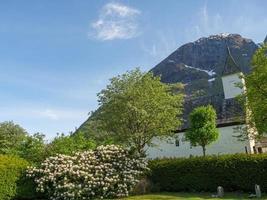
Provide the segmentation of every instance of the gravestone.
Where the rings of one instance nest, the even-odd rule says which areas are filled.
[[[257,198],[261,198],[261,190],[259,185],[255,184],[255,193]]]
[[[224,195],[224,190],[222,186],[218,186],[217,191],[217,197],[222,198]]]

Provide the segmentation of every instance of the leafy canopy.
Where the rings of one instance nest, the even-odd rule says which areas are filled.
[[[214,109],[211,105],[207,105],[209,106],[201,106],[194,109],[190,114],[189,118],[190,126],[188,130],[185,135],[186,139],[194,146],[201,146],[203,150],[203,154],[205,157],[206,150],[206,146],[217,140],[219,136],[219,133],[216,127],[216,113]]]
[[[131,147],[139,153],[145,153],[144,149],[146,145],[148,146],[152,145],[152,137],[164,137],[171,136],[181,123],[179,117],[182,112],[183,95],[179,92],[181,88],[181,84],[175,86],[165,84],[160,81],[160,77],[156,77],[151,73],[142,73],[139,69],[135,69],[126,73],[113,78],[110,80],[110,84],[98,94],[100,107],[93,115],[93,119],[98,121],[101,125],[101,129],[112,134],[116,141]]]
[[[47,145],[47,156],[53,156],[57,154],[61,154],[70,155],[74,154],[75,152],[84,151],[95,148],[95,144],[93,140],[88,139],[81,133],[76,133],[78,134],[74,134],[66,135],[62,134],[56,135],[58,136],[54,138],[53,141],[48,144]]]
[[[3,154],[17,154],[18,152],[18,147],[22,144],[25,139],[27,135],[27,132],[20,126],[11,121],[8,121],[0,123],[0,153]]]
[[[267,44],[265,44],[265,45],[258,49],[253,57],[252,62],[252,72],[249,74],[245,76],[245,80],[247,91],[246,89],[246,93],[248,100],[247,104],[250,110],[252,111],[251,116],[253,122],[255,122],[257,130],[260,136],[261,135],[267,132],[267,55],[266,57],[267,51]]]

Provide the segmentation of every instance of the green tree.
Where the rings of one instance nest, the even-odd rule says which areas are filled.
[[[255,123],[258,133],[260,136],[267,132],[267,55],[267,44],[265,44],[265,45],[258,49],[254,55],[252,61],[252,72],[249,74],[245,76],[246,91],[245,94],[247,97],[247,101],[246,105],[248,106],[247,109],[251,110],[251,119],[252,123]]]
[[[113,139],[112,135],[105,131],[101,130],[100,126],[100,122],[99,122],[96,120],[92,120],[92,116],[93,117],[92,115],[80,128],[75,131],[74,135],[78,134],[82,134],[86,139],[91,140],[95,142],[96,146],[102,145],[115,144],[114,137]]]
[[[93,115],[92,120],[96,120],[100,125],[101,130],[107,132],[113,136],[114,140],[131,148],[136,152],[145,156],[145,147],[152,145],[152,138],[157,137],[161,138],[171,136],[175,133],[172,132],[177,129],[181,123],[179,116],[181,115],[182,109],[183,96],[180,91],[181,85],[168,85],[161,82],[160,77],[156,77],[151,73],[142,73],[139,69],[135,69],[124,74],[113,78],[110,80],[110,84],[98,94],[98,96],[100,107]]]
[[[26,135],[27,137],[27,132],[20,126],[11,121],[8,121],[0,123],[0,154],[17,154],[19,150],[20,145],[24,142]]]
[[[18,155],[22,158],[23,158],[32,163],[39,163],[43,160],[44,160],[47,155],[46,152],[46,150],[45,135],[40,133],[36,133],[32,135],[27,135],[24,139],[24,141],[18,147]]]
[[[80,151],[84,151],[95,148],[96,145],[95,144],[93,140],[90,140],[86,138],[85,137],[82,133],[75,133],[77,134],[73,134],[67,135],[61,134],[54,138],[52,142],[47,145],[47,156],[53,156],[57,154],[61,154],[70,155],[76,152]]]
[[[216,127],[216,112],[212,106],[208,105],[209,106],[201,106],[196,108],[190,113],[189,120],[189,125],[190,125],[188,130],[185,134],[186,140],[190,141],[191,145],[194,146],[201,146],[203,150],[203,156],[207,155],[206,154],[206,146],[210,144],[218,139],[219,135],[218,129]]]

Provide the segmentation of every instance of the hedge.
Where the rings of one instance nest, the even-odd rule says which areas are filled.
[[[34,188],[31,180],[27,179],[26,178],[25,174],[26,168],[29,164],[28,162],[23,159],[13,156],[4,155],[0,155],[0,200],[21,199],[25,199],[30,198],[34,199],[36,196]]]
[[[191,191],[189,192],[215,191],[218,186],[223,186],[226,191],[253,191],[255,184],[260,184],[262,191],[267,192],[267,155],[262,154],[260,155],[255,155],[237,154],[235,155],[211,156],[204,157],[182,158],[167,158],[152,160],[149,164],[150,171],[149,178],[157,190],[170,192]]]

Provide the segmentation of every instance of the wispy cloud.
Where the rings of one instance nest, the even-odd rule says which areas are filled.
[[[163,59],[170,54],[176,49],[177,49],[178,43],[175,37],[176,34],[172,32],[169,32],[165,30],[165,32],[159,31],[157,31],[154,39],[150,41],[146,40],[146,41],[141,42],[140,46],[143,51],[150,56],[157,59],[156,63]]]
[[[30,133],[40,132],[46,134],[47,139],[51,139],[55,137],[56,133],[68,133],[75,130],[75,128],[79,127],[88,117],[88,113],[86,110],[77,108],[52,107],[48,107],[35,105],[27,105],[23,106],[21,105],[16,108],[12,107],[0,107],[1,112],[0,113],[0,122],[13,120],[16,123],[20,124],[24,128]]]
[[[97,39],[104,41],[108,40],[121,39],[129,39],[135,37],[140,33],[139,29],[139,25],[137,21],[137,17],[142,13],[137,9],[133,8],[120,3],[106,3],[108,4],[104,5],[100,12],[98,19],[91,24],[92,30],[93,28],[93,32],[88,35],[92,36]]]
[[[220,33],[222,29],[223,25],[223,21],[222,16],[218,13],[214,14],[210,14],[208,11],[207,5],[206,3],[203,7],[202,6],[194,19],[193,18],[194,24],[189,27],[191,28],[186,29],[186,34],[190,36],[189,37],[197,38],[213,34]]]
[[[8,107],[1,107],[1,110],[0,119],[7,120],[11,119],[9,118],[11,117],[15,118],[20,117],[26,118],[43,119],[52,121],[65,120],[77,120],[86,118],[86,117],[88,113],[84,110],[79,109],[59,108],[50,108],[38,107],[36,106],[32,107],[28,106],[28,107],[19,108],[15,109]]]
[[[252,38],[261,38],[256,42],[260,42],[264,39],[262,39],[266,33],[267,17],[262,17],[256,16],[254,12],[250,12],[254,9],[251,9],[251,4],[246,5],[245,3],[231,6],[234,7],[239,6],[239,10],[243,10],[241,14],[239,11],[229,10],[229,16],[222,15],[219,12],[215,13],[211,9],[209,10],[206,2],[199,10],[196,15],[192,16],[191,23],[189,21],[188,26],[185,30],[186,39],[190,41],[197,39],[200,37],[207,36],[220,33],[236,33],[240,34],[245,37]],[[233,18],[233,12],[237,12]],[[254,10],[258,9],[257,6]],[[259,19],[261,23],[258,23]],[[243,13],[246,13],[245,16]]]

